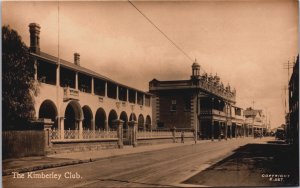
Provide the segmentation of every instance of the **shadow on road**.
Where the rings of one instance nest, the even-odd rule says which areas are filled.
[[[282,144],[286,145],[286,142],[283,140],[277,140],[273,141],[269,141],[266,143],[273,144]]]
[[[249,144],[236,149],[232,155],[226,158],[182,183],[212,186],[285,186],[295,186],[299,185],[299,159],[298,146],[293,146],[280,142],[275,141],[265,144]]]

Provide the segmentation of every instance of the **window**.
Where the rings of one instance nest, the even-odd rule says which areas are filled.
[[[160,128],[164,128],[164,122],[157,122],[157,127]]]
[[[191,105],[189,96],[188,98],[187,96],[184,100],[184,111],[190,111],[191,109]]]
[[[171,104],[170,111],[176,111],[176,102],[178,101],[174,100],[171,100]]]

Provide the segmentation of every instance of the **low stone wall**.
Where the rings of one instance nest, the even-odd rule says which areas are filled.
[[[2,158],[4,159],[13,158],[17,158],[31,156],[40,156],[45,154],[45,141],[44,136],[45,138],[44,131],[42,130],[26,130],[24,131],[3,131],[2,134]]]
[[[138,138],[137,140],[137,144],[138,146],[147,145],[163,144],[168,143],[174,143],[173,137],[163,137],[159,138]],[[186,137],[185,136],[184,141],[194,141],[194,138],[192,137]],[[181,141],[181,137],[176,137],[175,142],[180,143]]]
[[[60,140],[52,141],[51,149],[46,153],[49,154],[66,153],[75,152],[90,151],[108,149],[113,149],[118,148],[118,139],[97,139],[91,140],[93,139],[89,140]]]

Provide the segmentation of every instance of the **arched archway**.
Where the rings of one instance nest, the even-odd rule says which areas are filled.
[[[82,120],[83,120],[83,113],[80,104],[76,101],[70,101],[66,108],[64,118],[65,116],[64,125],[64,129],[67,130],[78,130],[79,128],[79,121]]]
[[[109,127],[114,129],[117,127],[114,127],[113,122],[113,121],[118,119],[118,116],[115,110],[111,110],[108,117],[108,123]]]
[[[144,118],[142,114],[140,114],[138,118],[138,129],[144,129]]]
[[[105,124],[106,126],[106,119],[107,121],[106,114],[103,108],[99,108],[96,112],[95,119],[95,128],[96,130],[100,129],[104,129],[106,128]]]
[[[39,118],[44,118],[51,119],[54,123],[52,127],[52,128],[57,129],[58,129],[58,123],[57,118],[58,114],[56,106],[51,100],[44,100],[39,109]]]
[[[147,114],[146,121],[146,129],[151,129],[151,117],[148,115]]]
[[[92,130],[93,127],[92,126],[93,115],[91,110],[89,106],[86,105],[82,107],[83,115],[84,116],[83,123],[83,129],[88,129]]]
[[[130,121],[137,121],[136,115],[133,113],[131,113],[129,120]]]
[[[122,113],[121,111],[120,118],[123,122],[124,121],[123,125],[123,129],[127,129],[128,127],[128,123],[127,125],[128,121],[128,117],[125,111],[123,111]]]

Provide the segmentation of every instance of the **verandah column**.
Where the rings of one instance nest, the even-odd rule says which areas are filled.
[[[221,135],[222,129],[221,122],[218,121],[218,140],[221,141]]]
[[[59,120],[57,121],[60,121],[59,126],[60,135],[60,139],[64,139],[64,117],[58,117]]]
[[[83,137],[83,127],[82,120],[78,120],[79,132],[79,139],[82,139]]]
[[[214,123],[215,122],[211,121],[211,140],[214,141]]]
[[[75,77],[75,89],[78,90],[78,72],[76,72]]]
[[[91,80],[91,94],[94,95],[94,77],[92,77]]]
[[[236,123],[235,125],[235,137],[237,140],[237,131],[238,127]]]
[[[214,141],[214,127],[213,116],[214,102],[214,98],[211,98],[211,140]]]
[[[91,125],[92,133],[92,137],[95,138],[95,122],[92,118],[91,121]]]
[[[228,132],[228,123],[226,122],[224,123],[225,129],[225,140],[227,140]]]
[[[106,119],[104,122],[105,126],[105,130],[108,131],[109,130],[108,121]]]

